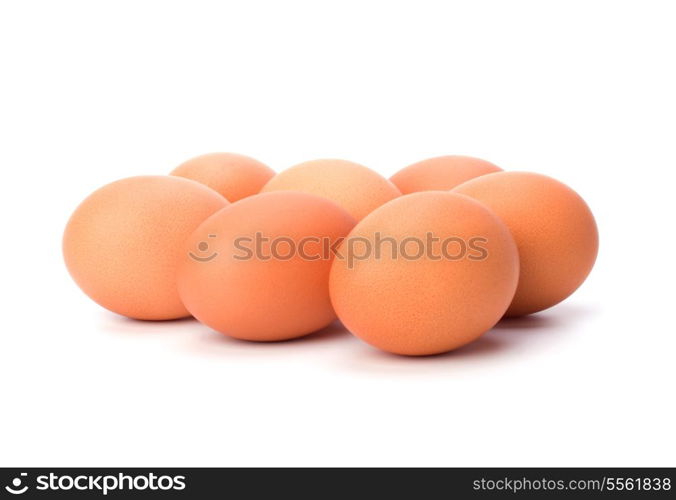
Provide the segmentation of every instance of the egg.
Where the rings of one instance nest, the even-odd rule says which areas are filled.
[[[227,205],[227,200],[218,193],[199,183],[178,177],[164,176],[140,176],[123,179],[104,186],[93,193],[78,206],[68,221],[63,238],[63,254],[67,268],[78,286],[93,300],[110,311],[132,318],[147,320],[164,320],[184,317],[190,315],[179,298],[176,282],[176,270],[184,241],[204,219]]]
[[[350,161],[335,159],[323,159],[302,163],[292,167],[276,175],[263,187],[262,192],[289,190],[304,192],[324,197],[333,201],[342,207],[359,221],[376,208],[389,201],[401,195],[400,191],[389,181],[369,168]]]
[[[476,339],[491,328],[504,314],[511,301],[517,286],[519,263],[516,245],[508,229],[500,219],[483,205],[468,197],[441,191],[430,191],[401,196],[377,209],[358,223],[338,249],[330,277],[330,296],[338,317],[349,331],[366,342],[382,350],[401,355],[430,355],[451,351]]]
[[[188,310],[200,321],[218,332],[240,339],[255,341],[277,341],[303,336],[329,325],[335,318],[328,291],[328,281],[333,254],[331,250],[357,222],[345,210],[329,200],[306,193],[283,191],[256,195],[242,200],[213,215],[201,224],[188,239],[183,248],[183,257],[178,274],[179,293]]]
[[[521,272],[518,286],[514,299],[507,312],[510,317],[534,313],[551,307],[567,298],[583,283],[594,265],[598,250],[598,232],[593,214],[583,199],[573,190],[561,182],[540,174],[524,172],[503,172],[486,175],[469,181],[455,188],[454,192],[472,197],[491,209],[511,230],[519,250]]]
[[[197,181],[213,189],[218,192],[232,203],[241,199],[258,193],[261,189],[275,174],[270,167],[250,157],[232,153],[211,153],[192,158],[175,168],[170,175],[179,176]]]
[[[450,190],[462,183],[479,176],[491,173],[502,171],[499,167],[487,161],[467,156],[447,155],[428,159],[415,163],[404,168],[390,178],[403,194],[432,190]]]

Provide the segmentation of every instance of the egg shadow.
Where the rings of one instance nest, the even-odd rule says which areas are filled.
[[[471,365],[480,365],[486,361],[491,361],[497,356],[502,356],[508,353],[521,351],[532,346],[536,338],[546,342],[556,341],[566,334],[580,319],[598,313],[597,309],[583,307],[576,305],[563,304],[554,308],[535,314],[517,317],[504,317],[490,330],[475,341],[453,351],[429,356],[403,356],[389,353],[364,345],[358,353],[351,353],[351,359],[345,361],[350,366],[373,374],[394,373],[404,373],[408,376],[413,373],[446,372],[454,372]]]
[[[289,358],[310,357],[324,361],[330,355],[332,364],[338,363],[339,367],[374,374],[410,374],[435,372],[440,373],[456,373],[470,366],[480,365],[512,351],[521,351],[531,348],[539,342],[555,341],[571,329],[580,320],[598,313],[598,309],[571,303],[566,303],[536,314],[518,317],[504,317],[491,330],[475,341],[451,352],[427,356],[403,356],[385,352],[368,345],[356,338],[337,320],[320,330],[302,337],[280,341],[258,342],[236,339],[215,331],[191,317],[159,321],[136,320],[103,311],[100,329],[111,334],[132,338],[142,335],[146,338],[158,336],[175,338],[180,337],[180,348],[200,357],[243,360],[280,359],[280,353]]]
[[[505,351],[509,346],[506,340],[489,332],[475,341],[450,352],[431,355],[417,356],[400,355],[383,351],[365,344],[361,344],[356,352],[352,352],[344,358],[343,363],[353,369],[376,375],[391,374],[399,375],[403,374],[407,376],[435,372],[453,372],[468,364],[490,358]]]
[[[195,327],[200,324],[193,317],[189,317],[167,320],[143,320],[130,318],[109,312],[104,312],[100,324],[102,330],[110,333],[126,335],[132,334],[135,335],[148,334],[157,335],[164,333],[190,332],[195,330]]]
[[[315,354],[351,340],[351,336],[340,322],[335,321],[328,326],[310,334],[300,337],[286,340],[258,342],[238,339],[219,333],[204,325],[199,325],[200,331],[188,340],[188,347],[192,353],[202,356],[219,357],[228,357],[233,356],[239,359],[250,357],[255,358],[273,356],[277,357],[280,353],[292,353],[296,355]]]
[[[491,331],[539,331],[543,332],[552,331],[552,329],[562,324],[561,319],[557,316],[545,314],[535,314],[531,315],[514,317],[504,317],[495,325]]]
[[[562,328],[567,328],[578,322],[580,319],[594,315],[598,312],[598,309],[580,305],[565,303],[540,312],[528,315],[512,317],[504,317],[494,326],[493,330],[516,331],[527,331],[554,332]]]

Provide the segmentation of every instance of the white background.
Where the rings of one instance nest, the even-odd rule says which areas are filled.
[[[486,466],[675,466],[674,397],[676,330],[673,325],[675,265],[676,95],[674,3],[653,1],[514,2],[344,1],[172,2],[3,2],[0,8],[0,145],[2,241],[0,352],[0,466],[425,465]],[[313,158],[338,157],[363,163],[388,176],[407,164],[435,155],[457,153],[483,157],[507,169],[531,170],[554,176],[576,189],[590,204],[600,227],[601,249],[595,270],[580,290],[562,305],[529,318],[504,323],[464,350],[438,357],[411,360],[379,353],[338,328],[300,341],[260,345],[229,340],[192,321],[153,323],[125,320],[101,309],[79,291],[66,272],[60,252],[60,238],[69,214],[86,195],[103,184],[131,175],[166,173],[185,159],[209,151],[233,151],[253,156],[279,170]]]

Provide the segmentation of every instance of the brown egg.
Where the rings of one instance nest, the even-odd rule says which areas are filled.
[[[403,194],[432,190],[450,190],[460,184],[478,176],[501,171],[502,169],[487,161],[467,156],[450,155],[427,159],[408,166],[393,175],[390,179],[399,189]]]
[[[518,280],[518,256],[516,246],[508,229],[491,211],[470,198],[446,192],[431,191],[403,196],[384,205],[362,220],[341,245],[333,265],[330,280],[331,299],[338,317],[353,334],[372,345],[388,352],[406,355],[431,355],[453,350],[476,339],[493,326],[503,315],[512,299]]]
[[[398,189],[389,181],[375,172],[359,164],[344,160],[332,159],[325,159],[305,162],[290,168],[276,175],[263,187],[262,192],[286,190],[300,191],[324,197],[333,201],[345,209],[358,220],[362,218],[379,206],[401,195]]]
[[[231,202],[259,193],[260,189],[276,174],[273,170],[264,164],[252,158],[242,155],[231,153],[210,153],[193,158],[180,165],[172,171],[170,175],[183,177],[197,181],[213,189],[221,194]]]
[[[194,181],[170,176],[140,176],[123,179],[98,189],[79,205],[68,222],[63,239],[63,253],[68,270],[81,289],[98,304],[116,313],[133,318],[148,320],[164,320],[190,316],[179,297],[176,282],[176,270],[184,241],[203,220],[228,204],[220,194]]]
[[[180,294],[188,310],[199,320],[215,330],[236,338],[257,341],[277,341],[303,336],[327,326],[336,318],[328,294],[328,282],[332,256],[330,248],[349,232],[356,222],[347,212],[334,203],[321,197],[299,192],[275,192],[252,196],[234,204],[212,216],[198,227],[184,246],[182,263],[179,269],[178,280]]]
[[[525,172],[503,172],[486,175],[455,187],[454,192],[469,196],[483,203],[502,219],[512,232],[519,250],[521,271],[518,287],[514,299],[507,312],[509,316],[525,315],[546,309],[562,301],[574,292],[584,281],[593,267],[598,251],[598,235],[596,223],[588,206],[576,192],[560,182],[543,175]]]

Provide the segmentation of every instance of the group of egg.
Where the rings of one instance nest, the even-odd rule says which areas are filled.
[[[342,160],[312,160],[278,173],[250,157],[229,153],[214,153],[192,158],[165,176],[142,176],[123,179],[98,189],[78,206],[64,230],[63,251],[68,270],[81,289],[98,304],[118,314],[141,320],[168,320],[191,316],[226,336],[253,341],[279,341],[311,334],[339,319],[351,333],[377,348],[402,355],[427,355],[451,351],[478,338],[505,316],[525,315],[546,309],[565,299],[582,284],[595,262],[598,246],[597,228],[591,211],[578,193],[551,177],[525,172],[507,172],[486,161],[461,155],[430,158],[402,169],[389,180],[362,165]],[[289,252],[275,258],[251,247],[243,259],[242,241],[261,246],[285,242],[288,249],[311,241],[315,252]],[[402,254],[389,247],[345,257],[346,252],[356,252],[353,241],[372,249],[386,242],[401,246]],[[433,249],[405,253],[405,246],[422,242],[438,247]],[[441,241],[458,245],[451,259],[438,248]],[[481,251],[464,255],[462,251],[473,240]],[[319,251],[328,241],[331,253]]]

